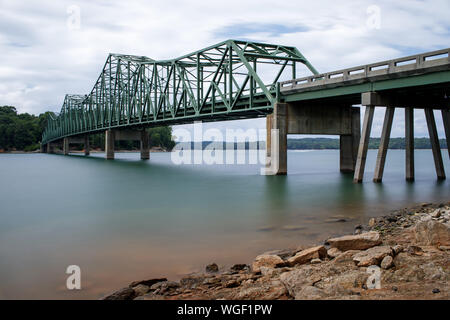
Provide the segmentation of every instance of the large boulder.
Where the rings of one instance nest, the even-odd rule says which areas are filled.
[[[316,282],[322,280],[322,275],[316,271],[318,270],[308,265],[300,267],[300,269],[296,269],[292,271],[283,273],[280,276],[280,280],[286,288],[290,296],[295,297],[299,294],[301,294],[302,289],[306,286],[312,286]]]
[[[432,220],[426,221],[420,221],[416,224],[414,232],[416,242],[421,245],[450,245],[450,228],[448,224]]]
[[[126,287],[127,288],[123,288],[115,292],[110,295],[103,298],[103,300],[131,300],[135,298],[136,297],[136,293],[132,288]]]
[[[261,272],[261,267],[266,267],[273,268],[281,266],[284,266],[284,261],[277,255],[270,255],[264,254],[256,257],[252,265],[252,268],[253,272]]]
[[[353,250],[364,250],[381,244],[380,233],[373,231],[368,232],[355,235],[349,235],[330,239],[326,242],[328,242],[332,248],[336,248],[342,251]]]
[[[156,278],[152,279],[144,280],[132,282],[129,286],[130,288],[135,287],[139,285],[144,285],[150,287],[154,284],[160,282],[168,281],[167,280],[167,278]]]
[[[392,250],[390,246],[377,246],[379,247],[374,247],[366,250],[362,252],[358,253],[353,256],[353,262],[354,260],[357,264],[357,265],[361,267],[365,267],[373,265],[379,265],[380,262],[387,256],[391,256],[392,254]]]
[[[304,264],[312,260],[313,259],[318,259],[325,258],[327,254],[327,252],[324,246],[318,246],[303,250],[299,252],[294,256],[290,258],[287,260],[288,264],[288,265],[292,266],[300,264]]]

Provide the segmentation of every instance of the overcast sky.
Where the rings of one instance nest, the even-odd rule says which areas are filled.
[[[296,1],[247,1],[243,0],[211,1],[101,1],[0,0],[0,105],[15,105],[19,111],[38,114],[47,110],[59,111],[66,93],[89,93],[102,68],[109,52],[143,55],[156,59],[170,59],[230,38],[245,39],[296,46],[319,71],[323,72],[449,47],[450,43],[450,0],[372,1],[338,1],[334,0]],[[265,120],[259,119],[211,124],[207,126],[254,128],[264,128]],[[416,112],[416,136],[428,136],[422,110]],[[403,113],[397,110],[392,136],[404,136]],[[380,136],[384,109],[376,111],[372,136]],[[444,136],[440,114],[436,113],[440,138]]]

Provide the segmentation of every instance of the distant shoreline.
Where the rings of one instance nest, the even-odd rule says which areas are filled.
[[[33,151],[22,151],[19,150],[15,151],[4,151],[0,152],[0,156],[2,154],[37,154],[46,153],[44,152],[40,152],[39,150]],[[334,148],[318,149],[320,148],[312,149],[296,149],[288,148],[288,151],[322,151],[339,150],[339,149]],[[133,153],[140,152],[139,150],[115,150],[116,153]],[[170,152],[172,151],[162,150],[150,150],[150,152],[155,153],[161,153]],[[70,153],[79,153],[81,154],[85,152],[82,150],[71,150]],[[90,153],[103,153],[106,151],[102,150],[91,150]],[[414,150],[431,150],[431,148],[417,148]],[[394,148],[389,148],[389,150],[404,150],[406,149]],[[370,148],[368,149],[375,150],[379,148],[377,148]],[[447,150],[447,148],[441,148],[441,150]],[[248,150],[258,150],[256,149],[245,149]]]

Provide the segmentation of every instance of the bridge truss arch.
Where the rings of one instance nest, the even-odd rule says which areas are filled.
[[[188,123],[198,120],[213,121],[260,117],[272,112],[274,103],[279,99],[279,81],[297,78],[301,65],[308,73],[317,74],[316,70],[296,47],[232,40],[228,40],[172,60],[156,60],[143,56],[135,56],[119,54],[109,54],[106,62],[91,92],[87,95],[66,95],[60,113],[50,118],[42,138],[43,144],[66,137],[99,132],[109,129],[140,127],[147,127]]]

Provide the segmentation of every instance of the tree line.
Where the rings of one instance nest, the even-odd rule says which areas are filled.
[[[39,149],[42,134],[47,124],[50,112],[43,113],[38,116],[26,113],[18,113],[14,106],[0,106],[0,151],[34,151]],[[153,128],[146,130],[149,134],[151,147],[160,147],[170,151],[174,147],[175,143],[172,136],[172,128],[165,126],[161,127]],[[90,140],[91,148],[98,149],[104,149],[104,134],[95,134],[90,136]],[[139,148],[139,142],[125,141],[118,141],[116,146],[120,149],[132,150]]]
[[[327,149],[340,149],[340,143],[339,139],[329,138],[302,138],[300,139],[288,139],[287,144],[288,149],[304,150]],[[429,138],[414,138],[414,145],[415,149],[431,149],[431,144]],[[389,149],[405,149],[406,143],[404,138],[390,138],[389,145]],[[370,138],[369,143],[369,149],[378,149],[380,144],[380,138]],[[445,139],[441,139],[439,140],[441,148],[447,148],[447,145]]]

